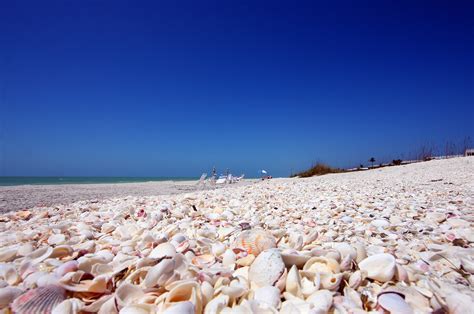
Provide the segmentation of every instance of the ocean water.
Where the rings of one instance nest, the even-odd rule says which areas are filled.
[[[48,185],[71,184],[88,184],[121,183],[146,182],[155,181],[167,181],[171,180],[175,181],[196,180],[200,178],[188,177],[30,177],[22,176],[18,177],[4,176],[0,176],[0,186],[34,185]]]

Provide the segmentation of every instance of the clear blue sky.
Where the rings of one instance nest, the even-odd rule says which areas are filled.
[[[474,137],[474,1],[468,1],[145,1],[20,1],[0,2],[0,175],[197,176],[215,165],[221,170],[226,168],[252,176],[262,167],[277,176],[288,175],[291,170],[303,169],[316,160],[342,167],[365,163],[371,157],[388,160],[411,153],[424,143],[430,142],[440,145],[447,140],[461,141],[465,136]]]

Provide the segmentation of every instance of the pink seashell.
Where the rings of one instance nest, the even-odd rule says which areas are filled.
[[[42,313],[51,313],[54,307],[66,299],[66,290],[60,286],[54,285],[47,286],[30,290],[16,298],[12,304],[12,311],[17,314]]]

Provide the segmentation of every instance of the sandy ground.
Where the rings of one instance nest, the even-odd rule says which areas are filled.
[[[75,184],[53,185],[33,185],[11,186],[4,186],[0,187],[0,213],[14,210],[18,210],[30,208],[37,206],[49,206],[61,204],[69,204],[77,201],[92,200],[101,200],[109,198],[115,198],[131,196],[173,195],[177,194],[218,188],[222,188],[225,185],[220,185],[216,187],[197,185],[195,181],[163,181],[159,182],[128,183],[108,184]],[[241,182],[225,186],[229,187],[237,187],[247,185],[259,180],[248,179]]]

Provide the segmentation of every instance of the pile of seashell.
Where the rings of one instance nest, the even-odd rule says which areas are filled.
[[[412,167],[413,177],[408,179],[396,173],[406,168],[369,173],[346,174],[308,179],[280,179],[243,187],[168,196],[106,200],[98,203],[78,202],[70,205],[8,213],[0,218],[0,309],[1,313],[193,313],[471,313],[474,309],[474,235],[473,226],[474,192],[467,183],[474,177],[459,166],[436,168],[429,171]],[[437,183],[421,185],[434,176],[455,182],[450,185]]]

